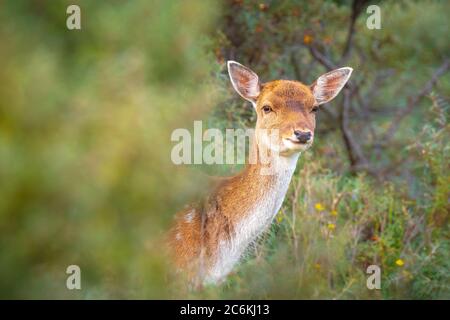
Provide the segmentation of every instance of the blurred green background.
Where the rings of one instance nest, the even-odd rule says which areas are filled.
[[[450,5],[448,1],[249,1],[126,1],[5,0],[0,6],[0,298],[100,299],[199,298],[450,299],[450,254],[448,223],[450,189],[448,120],[450,86],[449,67],[450,45],[448,39]],[[164,236],[176,211],[200,194],[204,173],[233,174],[240,166],[174,166],[170,159],[172,131],[176,128],[192,128],[194,120],[205,120],[210,127],[241,128],[254,126],[255,116],[251,106],[233,93],[224,66],[229,58],[250,66],[265,81],[282,78],[311,83],[330,68],[347,65],[354,68],[350,89],[319,111],[315,146],[302,156],[284,204],[272,228],[224,284],[192,293],[171,276],[170,262],[165,257]],[[370,291],[366,286],[366,268],[373,263],[382,268],[382,289]],[[73,264],[81,266],[82,290],[66,289],[66,267]],[[66,8],[72,3],[81,6],[81,30],[66,29]],[[381,9],[381,30],[371,30],[366,27],[367,5],[376,3]]]

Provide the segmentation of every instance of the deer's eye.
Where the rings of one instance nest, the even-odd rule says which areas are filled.
[[[314,106],[311,111],[312,113],[316,113],[318,110],[319,109],[318,106]]]
[[[262,107],[262,109],[265,114],[266,112],[266,114],[271,112],[272,110],[272,108],[270,106],[266,105]]]

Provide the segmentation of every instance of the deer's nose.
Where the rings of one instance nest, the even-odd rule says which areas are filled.
[[[306,143],[311,139],[312,135],[310,131],[304,132],[299,130],[295,130],[294,133],[294,134],[300,143]]]

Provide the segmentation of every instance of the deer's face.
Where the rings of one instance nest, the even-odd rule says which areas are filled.
[[[302,151],[310,147],[314,139],[315,119],[315,115],[318,109],[315,104],[315,100],[310,88],[298,82],[283,80],[278,80],[267,83],[261,86],[261,92],[256,101],[255,106],[257,114],[257,120],[256,129],[266,129],[261,131],[262,136],[266,134],[273,140],[270,140],[281,153]]]
[[[316,123],[315,118],[319,106],[333,99],[343,87],[350,77],[352,69],[347,67],[338,69],[327,73],[321,76],[311,85],[306,85],[300,82],[285,80],[278,80],[261,84],[257,75],[245,66],[233,61],[228,61],[228,69],[233,86],[241,96],[252,103],[257,113],[256,129],[258,144],[263,144],[268,148],[276,151],[283,155],[288,155],[305,150],[311,146],[314,139],[314,132]]]

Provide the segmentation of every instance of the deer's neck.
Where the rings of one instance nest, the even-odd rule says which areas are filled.
[[[236,178],[243,182],[234,185],[235,193],[243,195],[242,200],[245,204],[235,213],[234,226],[234,230],[228,239],[222,239],[219,244],[217,254],[217,260],[208,277],[211,281],[216,281],[226,275],[238,261],[247,248],[268,228],[279,210],[285,197],[287,191],[300,153],[295,154],[287,157],[276,155],[270,158],[270,171],[267,171],[267,165],[258,160],[256,164],[248,164],[244,170]],[[259,152],[258,147],[256,143],[251,152]]]
[[[242,212],[242,220],[249,219],[256,222],[252,224],[257,225],[256,220],[261,222],[270,224],[271,220],[280,208],[287,191],[298,161],[299,153],[288,156],[281,156],[277,154],[266,158],[263,164],[260,156],[255,164],[248,164],[240,176],[245,179],[251,182],[252,190],[246,190],[249,184],[243,184],[236,186],[242,188],[241,192],[247,193],[251,192],[256,194],[248,198],[252,200],[247,206],[248,212]],[[259,152],[257,143],[251,152]]]
[[[249,187],[244,184],[241,185],[243,193],[256,193],[248,197],[252,200],[241,214],[241,218],[237,221],[236,236],[240,244],[247,245],[247,240],[251,241],[269,226],[275,216],[281,207],[297,164],[299,153],[288,156],[281,156],[277,154],[268,158],[262,164],[259,157],[256,164],[249,164],[242,174],[243,178],[252,181],[253,190],[244,190]],[[258,144],[256,144],[251,152],[259,152]]]

